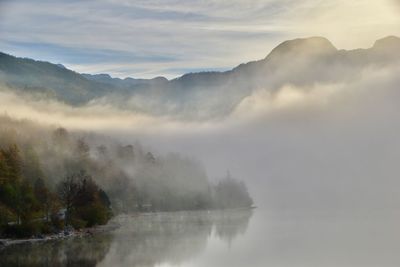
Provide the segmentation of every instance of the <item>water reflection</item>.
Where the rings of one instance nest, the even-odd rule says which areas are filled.
[[[110,252],[100,266],[154,266],[161,263],[167,263],[174,266],[179,265],[190,259],[195,257],[205,249],[207,245],[208,238],[213,235],[223,240],[230,242],[238,235],[246,231],[252,212],[248,210],[246,211],[224,212],[191,212],[163,213],[148,215],[146,216],[142,215],[135,218],[128,216],[119,218],[119,223],[124,226],[115,232],[115,240],[112,245]]]
[[[240,210],[242,211],[219,212],[187,212],[163,213],[133,216],[119,216],[113,221],[120,224],[120,228],[111,233],[95,235],[94,237],[78,238],[62,241],[30,245],[24,245],[12,247],[0,251],[0,266],[114,266],[151,267],[161,264],[179,265],[199,255],[206,248],[209,237],[217,238],[230,245],[237,236],[245,233],[252,215],[252,210]]]
[[[216,236],[227,243],[231,244],[238,235],[244,235],[248,227],[249,222],[252,214],[252,210],[244,210],[239,212],[229,212],[221,213],[217,216],[214,217],[215,231]]]
[[[90,238],[76,238],[59,241],[51,241],[42,243],[18,245],[6,248],[0,251],[0,266],[21,267],[49,266],[56,267],[60,266],[81,267],[92,267],[97,265],[97,263],[104,259],[105,256],[109,250],[112,239],[111,233],[107,234],[100,234]]]

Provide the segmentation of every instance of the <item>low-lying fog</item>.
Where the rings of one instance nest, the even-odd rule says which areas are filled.
[[[32,119],[39,122],[60,125],[70,128],[91,130],[131,141],[138,140],[160,153],[177,152],[196,157],[204,163],[211,179],[225,174],[228,169],[236,176],[246,181],[258,206],[279,209],[298,209],[338,212],[350,209],[357,212],[379,212],[399,207],[400,199],[397,189],[400,185],[398,178],[399,169],[398,158],[399,154],[398,87],[399,82],[398,67],[374,68],[366,69],[351,80],[335,83],[317,83],[307,86],[284,85],[273,93],[263,88],[244,98],[228,117],[200,121],[192,120],[180,121],[167,116],[157,117],[124,111],[112,106],[102,106],[94,104],[79,108],[74,108],[47,100],[34,101],[14,94],[6,90],[1,92],[0,103],[1,110],[12,117]]]
[[[277,210],[322,211],[333,215],[344,212],[359,213],[391,212],[400,206],[400,195],[397,190],[400,185],[398,159],[400,154],[398,88],[400,83],[398,61],[390,59],[390,53],[372,54],[377,48],[369,55],[375,55],[375,64],[359,64],[352,67],[340,61],[342,57],[334,63],[323,59],[318,63],[309,60],[312,51],[306,51],[293,62],[284,55],[272,54],[271,60],[281,60],[278,70],[274,72],[266,86],[253,90],[241,99],[229,114],[205,118],[201,116],[197,119],[194,114],[206,114],[210,101],[227,105],[231,95],[238,92],[240,88],[232,88],[232,92],[227,89],[192,95],[193,110],[186,109],[178,116],[171,114],[158,115],[123,109],[111,101],[92,101],[85,106],[73,107],[51,100],[34,98],[14,93],[5,87],[0,92],[0,111],[17,118],[27,118],[43,123],[59,125],[72,129],[88,130],[111,136],[130,143],[139,141],[159,153],[179,152],[185,155],[196,158],[203,162],[211,179],[218,178],[230,170],[233,175],[246,181],[257,206]],[[158,101],[161,108],[169,105],[156,97],[150,101],[152,106]],[[331,47],[322,40],[325,46]]]
[[[196,158],[203,163],[211,179],[218,179],[229,170],[236,177],[246,182],[258,208],[253,218],[249,220],[248,232],[244,229],[238,240],[227,245],[219,243],[217,239],[210,237],[210,227],[200,239],[200,248],[196,248],[193,258],[183,260],[182,266],[264,266],[268,263],[275,266],[397,266],[398,261],[395,250],[399,239],[396,229],[400,204],[399,186],[400,159],[399,83],[399,64],[373,64],[357,69],[333,68],[328,61],[317,70],[304,72],[298,70],[307,67],[306,61],[297,67],[286,67],[274,77],[269,87],[260,87],[241,99],[230,114],[206,118],[196,118],[193,110],[186,114],[173,114],[157,115],[120,109],[115,103],[104,101],[93,101],[85,106],[73,107],[53,101],[34,98],[14,93],[4,87],[0,94],[0,111],[14,118],[27,118],[45,124],[59,125],[72,129],[91,131],[113,137],[127,143],[138,141],[159,154],[174,152]],[[123,228],[121,236],[115,238],[104,254],[100,266],[111,266],[116,262],[131,267],[136,258],[128,257],[132,253],[141,253],[144,240],[127,237]],[[151,257],[158,262],[148,266],[174,266],[176,258],[172,260],[161,260]],[[166,238],[146,229],[137,229],[150,235],[155,244]],[[211,94],[224,105],[229,89]],[[207,103],[210,92],[201,97],[197,96],[194,108],[202,107],[201,103]],[[127,255],[116,249],[121,241]],[[138,248],[131,249],[130,242],[138,242]],[[206,104],[198,112],[207,113]]]

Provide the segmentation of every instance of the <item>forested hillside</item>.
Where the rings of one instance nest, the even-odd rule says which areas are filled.
[[[121,78],[114,78],[107,74],[80,74],[56,64],[29,59],[16,57],[0,52],[0,86],[19,92],[23,92],[41,99],[53,99],[74,106],[82,106],[96,103],[113,106],[125,110],[151,115],[162,116],[166,114],[181,119],[198,119],[202,120],[229,115],[241,101],[256,91],[262,89],[272,93],[279,91],[282,87],[288,84],[298,87],[309,87],[315,84],[324,84],[334,82],[344,82],[363,74],[364,70],[373,67],[380,68],[398,63],[400,58],[397,52],[400,47],[400,38],[392,36],[378,40],[372,47],[367,49],[345,50],[336,49],[328,39],[321,37],[317,37],[289,40],[280,44],[275,48],[263,59],[242,64],[228,71],[222,72],[210,72],[188,73],[174,79],[168,80],[163,77],[157,77],[153,79]]]
[[[139,144],[122,144],[110,138],[83,132],[69,132],[66,128],[42,126],[29,121],[19,121],[3,116],[0,120],[0,235],[13,236],[21,236],[58,231],[69,225],[78,228],[107,223],[113,213],[130,212],[168,211],[249,207],[253,204],[244,184],[229,177],[222,180],[216,185],[211,184],[203,167],[197,161],[174,154],[163,156],[157,156],[146,150]]]

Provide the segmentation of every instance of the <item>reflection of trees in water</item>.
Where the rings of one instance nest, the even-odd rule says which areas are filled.
[[[207,216],[199,212],[179,212],[175,213],[161,213],[144,216],[145,215],[138,216],[134,218],[130,217],[120,218],[119,223],[124,226],[115,233],[115,241],[112,246],[111,251],[103,263],[106,266],[153,266],[158,263],[167,262],[174,264],[178,264],[204,250],[207,243],[207,239],[212,230],[212,224]]]
[[[252,210],[240,210],[236,211],[191,212],[162,213],[138,216],[134,218],[128,216],[119,218],[119,223],[124,226],[115,233],[115,240],[110,250],[110,252],[100,266],[146,266],[151,267],[161,263],[169,263],[172,265],[179,265],[201,253],[206,247],[208,239],[213,232],[222,240],[230,243],[236,236],[245,232],[252,214]]]
[[[248,209],[232,212],[222,212],[214,219],[215,229],[215,233],[217,237],[229,244],[231,244],[234,239],[239,235],[243,235],[246,231],[248,227],[249,222],[252,215],[252,210]]]
[[[34,266],[61,266],[131,266],[152,267],[161,263],[169,263],[173,265],[179,265],[201,253],[206,247],[208,238],[214,233],[218,238],[229,243],[237,236],[245,232],[252,214],[252,210],[241,210],[239,211],[189,212],[163,213],[135,216],[121,216],[116,219],[122,226],[113,233],[99,234],[89,238],[76,238],[68,240],[10,247],[0,251],[0,266]]]
[[[82,267],[89,267],[96,266],[105,256],[108,253],[112,239],[111,234],[99,234],[93,237],[75,238],[64,240],[44,242],[45,243],[28,244],[18,245],[6,248],[0,251],[0,266],[36,267],[42,266],[57,267],[61,266]]]

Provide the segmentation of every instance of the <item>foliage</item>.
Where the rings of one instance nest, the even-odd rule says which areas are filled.
[[[59,184],[58,188],[59,196],[61,200],[66,208],[66,223],[74,225],[76,229],[85,226],[90,227],[96,225],[106,224],[111,216],[111,210],[110,203],[106,194],[93,180],[91,176],[82,171],[80,172],[66,177],[66,179]]]
[[[253,206],[253,201],[250,196],[247,189],[246,185],[242,182],[232,178],[228,172],[228,175],[216,185],[215,190],[215,203],[216,207],[221,209],[238,208],[244,208]]]
[[[72,224],[72,220],[77,227],[90,226],[107,223],[111,216],[110,202],[108,197],[104,190],[100,189],[90,176],[83,171],[66,177],[57,187],[57,192],[52,192],[45,183],[43,172],[37,154],[30,148],[25,154],[23,159],[19,147],[15,144],[11,144],[0,150],[0,236],[23,238],[44,233],[50,233],[64,228],[64,223],[68,224]],[[67,210],[65,218],[61,218],[60,211],[63,206]]]
[[[145,150],[140,144],[121,144],[107,138],[85,133],[70,132],[63,128],[54,129],[41,127],[29,122],[12,120],[0,116],[0,190],[0,235],[6,232],[10,234],[15,230],[15,236],[59,231],[68,226],[79,228],[105,224],[116,213],[220,209],[251,207],[252,201],[245,184],[228,176],[215,185],[210,182],[202,165],[198,161],[175,154],[160,156]],[[32,230],[31,224],[39,225]]]

